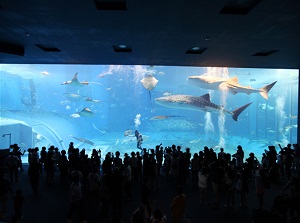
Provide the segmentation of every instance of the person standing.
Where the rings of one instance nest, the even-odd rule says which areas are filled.
[[[82,185],[80,181],[80,177],[79,175],[75,175],[74,177],[73,175],[72,182],[70,188],[70,207],[67,216],[67,222],[72,222],[73,214],[76,213],[78,214],[79,218],[79,222],[84,222],[84,206],[82,190]]]
[[[255,177],[255,182],[256,192],[258,199],[259,208],[263,208],[264,201],[264,197],[266,186],[268,187],[268,180],[264,169],[260,169],[259,171],[258,169],[254,175]]]
[[[183,190],[181,186],[177,186],[176,190],[177,194],[173,199],[172,204],[171,202],[172,217],[173,223],[183,223],[184,219],[185,208],[186,204],[186,196],[183,192]]]
[[[22,162],[21,155],[22,157],[25,153],[26,151],[25,149],[22,153],[20,150],[20,146],[19,148],[18,144],[15,144],[12,146],[13,150],[13,154],[18,157],[18,161],[17,168],[20,168],[20,171],[24,171],[22,164]]]
[[[17,189],[16,194],[13,198],[14,202],[14,210],[15,212],[12,218],[12,223],[15,223],[22,222],[22,209],[24,201],[24,198],[22,190],[18,190]]]
[[[200,169],[200,165],[198,155],[198,153],[194,153],[194,155],[191,162],[192,177],[192,181],[193,189],[197,188],[198,180],[198,174]]]
[[[0,220],[5,220],[6,218],[6,214],[8,206],[8,202],[9,194],[12,194],[12,190],[10,182],[5,176],[5,175],[2,169],[0,171],[0,203],[2,206],[0,210]]]
[[[209,192],[208,187],[209,171],[207,167],[203,167],[201,171],[198,172],[198,185],[200,193],[200,202],[208,206],[209,206]]]
[[[32,187],[34,194],[37,194],[38,192],[39,179],[40,175],[42,172],[41,166],[39,162],[35,159],[33,159],[31,163],[29,165],[28,173],[29,175],[31,187]]]
[[[15,178],[15,182],[18,182],[18,166],[19,158],[12,153],[14,152],[10,152],[8,157],[5,158],[4,161],[8,167],[10,177],[10,181],[13,182],[13,175]]]
[[[126,198],[127,200],[131,200],[132,198],[132,190],[131,192],[132,188],[131,189],[132,185],[132,169],[129,163],[129,160],[125,159],[127,160],[124,160],[124,164],[125,168],[123,173],[124,177],[124,181],[125,189]]]

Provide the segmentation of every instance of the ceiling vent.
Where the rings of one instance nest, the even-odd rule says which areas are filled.
[[[96,6],[97,10],[119,10],[123,11],[127,10],[126,4],[126,0],[94,0],[94,2]]]
[[[122,44],[118,45],[113,45],[114,51],[117,52],[132,52],[132,48],[130,46]]]
[[[25,52],[25,48],[23,46],[10,43],[4,42],[0,42],[0,52],[3,53],[11,54],[20,56],[24,56]]]
[[[51,45],[43,44],[35,44],[36,46],[46,52],[61,52],[61,50]]]
[[[224,6],[220,12],[220,14],[229,14],[244,15],[248,14],[257,4],[261,2],[261,0],[228,0],[227,4]]]
[[[194,46],[196,47],[193,47],[187,50],[186,53],[187,54],[202,54],[207,48],[200,47]]]
[[[279,51],[280,50],[264,50],[260,51],[252,55],[253,56],[268,56],[275,53]]]

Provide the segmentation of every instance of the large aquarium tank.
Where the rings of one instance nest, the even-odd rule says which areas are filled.
[[[285,146],[289,143],[297,143],[298,88],[299,70],[287,69],[270,69],[168,66],[112,65],[82,65],[0,64],[0,75],[1,149],[9,148],[9,145],[17,143],[23,151],[30,148],[46,146],[48,148],[53,145],[61,150],[67,150],[70,142],[77,148],[85,150],[88,155],[94,149],[100,149],[103,155],[109,152],[120,151],[121,155],[138,151],[135,129],[143,136],[142,148],[151,149],[160,144],[165,147],[173,145],[181,145],[183,151],[189,147],[192,154],[201,151],[205,145],[217,152],[222,146],[227,153],[235,153],[238,145],[242,145],[246,157],[252,151],[260,161],[263,151],[274,144],[279,152],[278,144]],[[22,161],[27,162],[25,155]]]

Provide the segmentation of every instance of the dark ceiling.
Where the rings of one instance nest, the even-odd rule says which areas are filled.
[[[156,65],[236,67],[282,68],[300,68],[300,0],[147,0],[0,0],[0,63],[33,64],[111,64],[134,65]]]

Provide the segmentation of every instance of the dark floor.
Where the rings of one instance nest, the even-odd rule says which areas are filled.
[[[20,172],[20,179],[18,183],[13,183],[13,190],[22,189],[25,197],[25,203],[23,207],[23,223],[51,223],[55,222],[66,223],[66,217],[69,206],[69,197],[68,190],[61,186],[57,178],[53,185],[49,186],[45,185],[45,177],[42,178],[39,185],[39,191],[38,195],[34,195],[29,184],[27,171]],[[221,206],[218,210],[211,207],[205,207],[200,204],[198,191],[192,188],[191,179],[190,177],[184,187],[184,191],[187,196],[186,218],[186,222],[221,223],[251,223],[252,211],[258,207],[258,203],[254,187],[254,180],[250,180],[249,185],[250,191],[247,197],[247,208],[236,207],[239,201],[239,194],[236,195],[236,206],[227,210],[223,205],[225,204],[225,195],[222,197]],[[159,182],[159,190],[151,193],[153,200],[159,200],[163,209],[167,216],[168,222],[171,222],[170,209],[171,202],[176,193],[175,188],[175,184],[173,178],[164,176],[160,176],[158,180]],[[130,217],[139,204],[140,183],[133,184],[133,199],[129,201],[123,199],[122,222],[130,222]],[[288,179],[284,178],[271,185],[271,188],[266,191],[264,208],[269,209],[275,196],[278,195]],[[86,203],[86,207],[87,222],[91,223],[98,222],[104,222],[100,208],[96,209],[90,209]],[[13,213],[12,199],[10,200],[7,215],[9,223]],[[212,191],[209,198],[213,199]],[[75,216],[73,222],[78,222]],[[25,170],[28,168],[25,164]],[[113,214],[109,213],[110,217]]]

